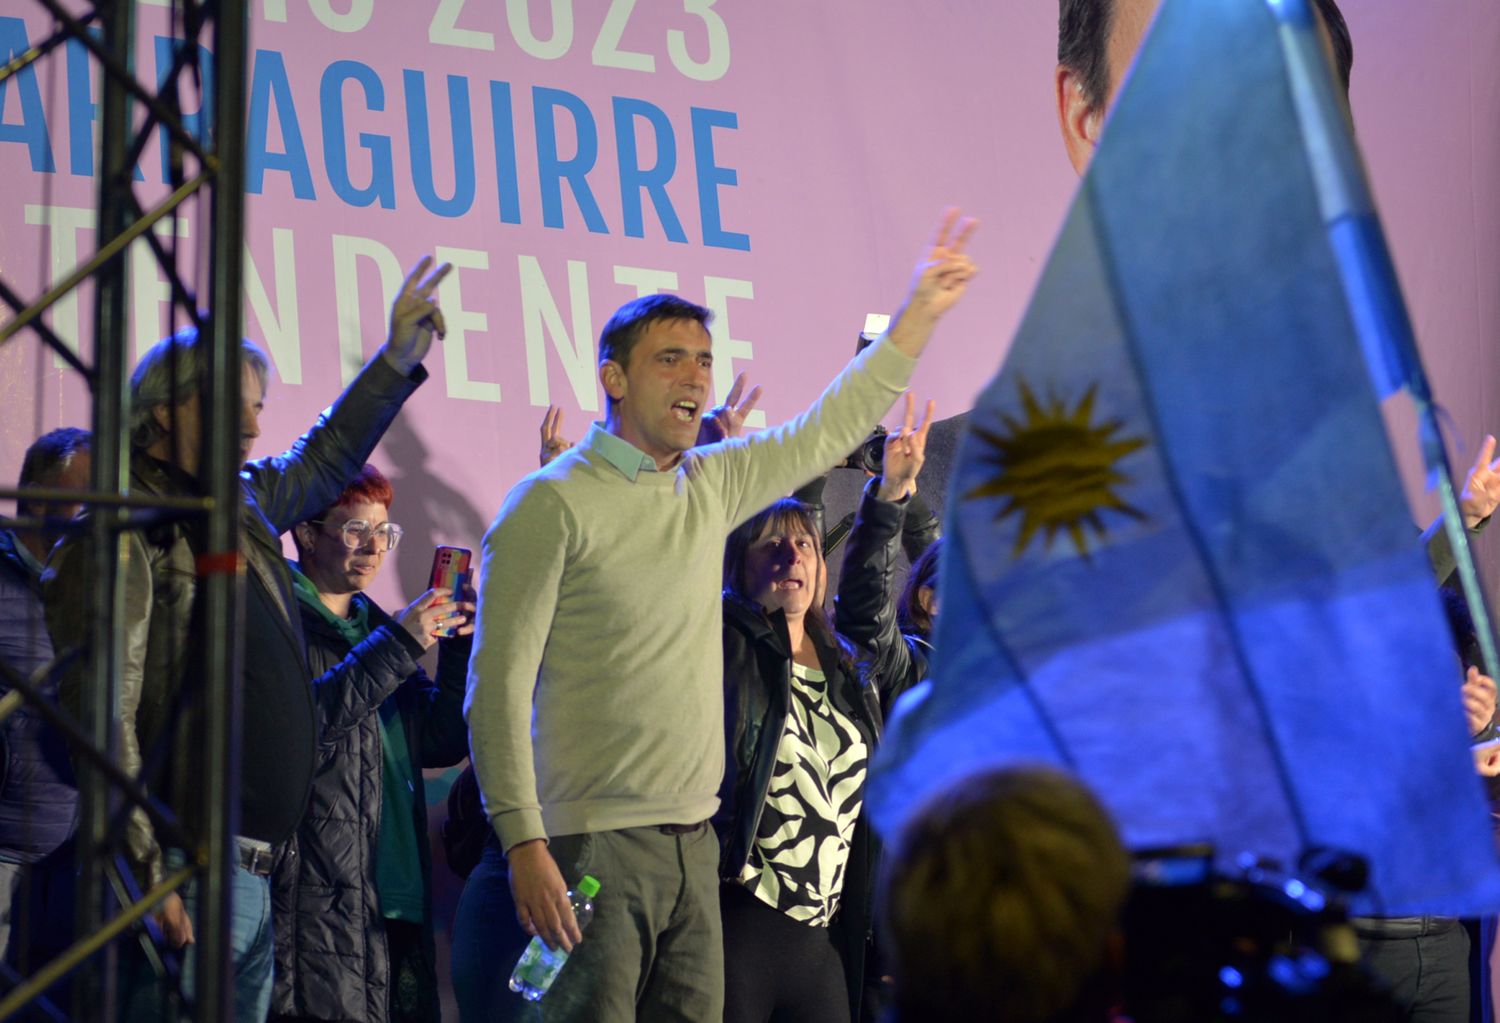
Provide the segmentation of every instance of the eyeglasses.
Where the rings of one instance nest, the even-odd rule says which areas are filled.
[[[389,552],[396,548],[403,534],[402,527],[389,521],[373,527],[364,519],[350,519],[341,524],[339,530],[344,546],[351,551],[360,550],[373,540],[375,541],[375,551]],[[310,525],[325,525],[327,520],[309,520]]]

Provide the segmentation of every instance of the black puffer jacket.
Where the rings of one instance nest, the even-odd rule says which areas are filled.
[[[411,782],[417,795],[411,826],[416,830],[424,882],[424,908],[428,963],[434,962],[431,928],[430,861],[421,769],[453,766],[467,756],[467,735],[462,713],[470,638],[442,641],[436,686],[414,662],[423,650],[399,624],[370,603],[370,635],[352,650],[341,634],[314,609],[301,608],[311,670],[325,677],[318,689],[320,736],[318,764],[308,811],[293,837],[277,849],[272,884],[275,960],[273,1013],[325,1019],[383,1023],[388,1019],[390,968],[376,884],[376,861],[383,793],[383,751],[377,710],[394,692],[413,765]],[[437,1018],[437,978],[423,977],[421,997]]]

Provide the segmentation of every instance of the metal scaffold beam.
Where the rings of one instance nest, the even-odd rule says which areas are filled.
[[[194,998],[182,1007],[196,1021],[233,1018],[230,948],[232,853],[237,829],[244,565],[238,553],[244,153],[248,16],[245,0],[175,1],[170,13],[178,48],[164,80],[151,84],[135,77],[136,3],[103,1],[81,14],[55,0],[35,0],[55,28],[44,41],[0,67],[0,82],[52,56],[66,42],[77,42],[101,74],[97,215],[98,249],[29,301],[15,282],[0,277],[0,298],[13,314],[0,328],[0,345],[30,335],[54,352],[88,383],[92,393],[93,463],[90,492],[64,495],[90,508],[86,519],[69,527],[88,537],[98,600],[87,649],[59,650],[55,661],[28,679],[0,664],[0,720],[26,702],[67,740],[78,772],[80,802],[77,937],[69,951],[12,984],[0,999],[0,1023],[37,1006],[50,986],[71,975],[74,1020],[114,1021],[121,1011],[118,954],[125,940],[151,942],[149,961],[162,962],[141,923],[160,902],[190,883],[196,894]],[[203,758],[192,767],[205,781],[202,805],[189,808],[190,825],[157,802],[145,779],[132,777],[118,767],[119,679],[125,599],[121,554],[128,532],[182,519],[197,519],[205,539],[196,588],[203,632],[175,714],[190,714],[202,742],[164,755]],[[130,493],[128,247],[138,241],[149,245],[169,284],[173,322],[193,324],[205,343],[201,497],[155,499]],[[123,864],[125,820],[143,811],[165,844],[183,849],[183,864],[146,892]],[[195,198],[208,213],[207,276],[196,289],[171,249],[151,230],[158,221],[177,216]],[[96,286],[92,357],[83,356],[45,322],[46,311],[87,280]],[[171,193],[153,202],[142,201],[132,176],[148,137],[160,127],[167,141]],[[80,666],[86,679],[81,719],[74,719],[42,695],[47,677]],[[181,116],[183,94],[200,98],[193,108],[211,111],[211,128],[195,134]],[[214,53],[212,100],[204,104],[200,46]],[[29,503],[65,496],[30,488]],[[55,1006],[45,1005],[47,1018],[61,1018]],[[18,498],[20,491],[0,490],[0,498]]]

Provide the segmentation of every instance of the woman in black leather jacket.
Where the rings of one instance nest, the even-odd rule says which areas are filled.
[[[861,814],[865,771],[881,727],[880,695],[858,669],[850,646],[832,631],[822,610],[826,572],[812,514],[802,502],[784,498],[733,532],[726,546],[724,608],[726,767],[715,824],[721,840],[721,900],[724,926],[727,1023],[771,1019],[848,1021],[861,989],[864,938],[869,928],[868,843]]]
[[[871,673],[857,646],[832,628],[823,611],[827,577],[814,513],[800,501],[785,498],[731,533],[725,552],[724,635],[726,718],[726,770],[716,824],[721,840],[721,901],[725,941],[726,1021],[858,1019],[864,993],[876,846],[862,812],[863,784],[870,757],[880,737],[885,708],[907,684],[904,675]],[[925,429],[913,432],[909,400],[905,429],[887,440],[888,471],[904,492],[920,465]],[[885,603],[886,574],[847,570],[839,601],[862,607]],[[893,564],[901,535],[899,516],[886,557],[870,554],[869,564]]]

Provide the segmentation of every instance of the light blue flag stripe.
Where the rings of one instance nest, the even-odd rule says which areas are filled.
[[[1483,804],[1466,748],[1457,665],[1406,507],[1349,307],[1339,263],[1326,230],[1274,20],[1262,0],[1199,4],[1171,0],[1160,14],[1000,375],[979,399],[953,482],[933,686],[897,714],[871,781],[870,803],[882,827],[893,827],[945,778],[987,761],[1044,760],[1072,766],[1101,793],[1133,845],[1210,840],[1229,858],[1243,850],[1293,863],[1311,845],[1351,849],[1372,860],[1375,890],[1365,908],[1412,912],[1471,911],[1500,904],[1500,878]]]

